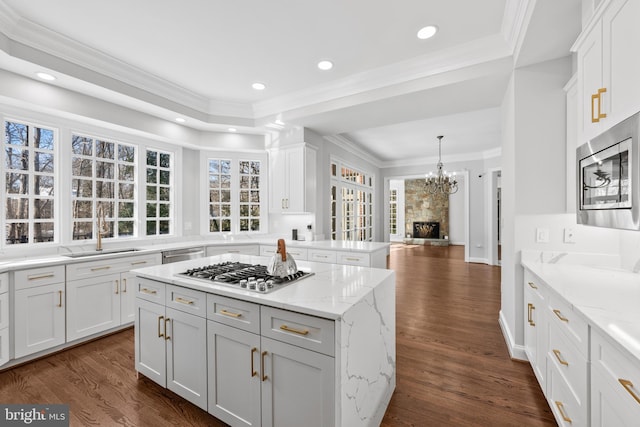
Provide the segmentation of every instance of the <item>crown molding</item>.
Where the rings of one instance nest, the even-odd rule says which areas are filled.
[[[527,13],[531,4],[530,10],[532,11],[535,4],[536,0],[511,0],[506,2],[505,8],[505,12],[503,17],[501,33],[510,49],[511,53],[514,53],[521,43],[526,28],[523,23],[528,22]]]
[[[485,160],[501,156],[501,149],[499,146],[498,148],[476,152],[450,155],[442,157],[442,163],[447,164],[472,161]],[[439,158],[434,156],[432,157],[427,157],[407,159],[387,161],[381,163],[381,168],[403,167],[414,166],[434,165],[438,163]]]
[[[381,169],[384,162],[380,159],[356,145],[355,143],[348,138],[342,135],[332,135],[330,136],[324,136],[323,138],[328,141],[334,144],[348,152],[357,156],[361,158],[374,166]]]

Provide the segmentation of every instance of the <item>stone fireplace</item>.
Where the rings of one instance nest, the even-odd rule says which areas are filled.
[[[440,193],[436,194],[430,194],[426,191],[424,179],[406,179],[405,184],[405,236],[412,238],[442,239],[449,234],[449,195]],[[426,232],[429,227],[425,224],[437,223],[439,229],[436,234],[435,230],[432,230],[434,237],[416,237],[415,231]],[[420,224],[420,230],[415,230],[415,224]]]
[[[425,221],[414,221],[413,224],[413,238],[430,239],[440,239],[440,226],[439,222]]]

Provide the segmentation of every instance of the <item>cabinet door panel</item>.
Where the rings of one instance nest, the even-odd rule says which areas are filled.
[[[120,323],[125,324],[134,322],[135,318],[135,275],[130,273],[121,273],[120,292]]]
[[[209,399],[208,412],[225,422],[234,425],[259,426],[261,414],[260,395],[260,339],[258,335],[227,326],[213,321],[208,321],[208,383]]]
[[[19,290],[15,292],[15,357],[18,358],[65,343],[65,304],[64,293],[65,287],[64,283],[55,284]]]
[[[584,141],[597,135],[602,127],[601,122],[597,123],[592,123],[592,118],[595,113],[592,109],[592,95],[597,94],[599,89],[603,87],[602,43],[602,27],[599,23],[591,32],[578,53],[578,67],[580,75],[580,93],[582,109],[580,128],[583,132],[579,140]],[[606,98],[609,93],[605,93],[602,97]],[[600,109],[605,112],[604,104]],[[596,111],[597,109],[597,101],[594,105]],[[602,121],[607,122],[605,117]]]
[[[168,334],[167,345],[167,388],[205,410],[207,409],[207,385],[206,342],[207,338],[206,331],[206,319],[170,308],[166,308],[166,316],[169,320],[165,334]]]
[[[334,384],[335,380],[334,359],[328,356],[263,337],[261,341],[264,361],[266,378],[262,382],[262,425],[268,427],[275,426],[335,426],[334,403]]]
[[[164,335],[165,329],[165,307],[139,298],[136,299],[135,340],[135,362],[136,370],[160,385],[166,387],[166,347]]]
[[[120,274],[113,274],[82,280],[68,282],[67,309],[67,339],[71,341],[119,326],[120,322]]]
[[[0,330],[0,366],[6,364],[9,360],[9,329],[5,328]]]

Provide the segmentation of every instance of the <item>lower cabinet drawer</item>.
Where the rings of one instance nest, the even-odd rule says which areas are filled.
[[[178,286],[170,285],[166,285],[166,306],[181,311],[202,317],[206,317],[206,293]]]
[[[211,294],[207,294],[207,318],[216,322],[224,324],[257,334],[260,334],[260,306],[253,303]]]
[[[0,273],[0,294],[7,292],[8,292],[9,288],[9,277],[8,273],[4,272],[6,273]]]
[[[136,297],[141,298],[146,300],[164,305],[165,301],[166,286],[164,283],[146,279],[138,277],[136,277],[135,280]]]
[[[565,300],[559,297],[552,295],[549,299],[549,311],[548,316],[552,325],[551,327],[556,327],[565,332],[567,337],[573,342],[585,359],[588,355],[588,332],[588,325],[585,319],[574,311],[571,305]]]
[[[337,263],[337,258],[336,253],[332,251],[320,250],[311,250],[311,248],[308,252],[308,260],[310,261],[328,263]]]
[[[261,335],[331,356],[334,355],[335,322],[330,320],[274,308],[262,306],[261,311]]]
[[[547,399],[552,411],[559,426],[563,427],[588,426],[588,409],[589,405],[585,401],[582,405],[576,398],[571,389],[553,363],[550,362],[547,377]]]
[[[337,252],[337,263],[342,264],[368,267],[370,264],[370,258],[369,254],[349,252]]]
[[[57,283],[65,283],[65,266],[57,266],[35,268],[27,270],[16,271],[14,274],[14,284],[16,290]]]
[[[586,358],[582,356],[571,342],[566,337],[564,333],[552,324],[549,330],[548,366],[553,365],[557,371],[562,373],[576,400],[583,406],[587,404],[588,396],[588,383],[587,379],[589,375],[589,365]]]
[[[294,259],[295,260],[308,260],[308,250],[304,248],[288,247],[287,249],[287,253],[291,255]]]

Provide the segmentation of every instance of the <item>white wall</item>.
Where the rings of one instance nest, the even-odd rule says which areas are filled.
[[[464,223],[465,217],[465,199],[464,201],[466,183],[463,175],[459,174],[457,175],[458,185],[458,190],[456,193],[449,196],[449,240],[451,244],[461,245],[465,245],[465,227]]]

